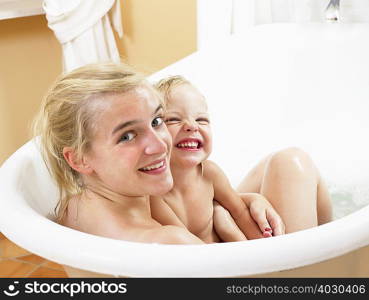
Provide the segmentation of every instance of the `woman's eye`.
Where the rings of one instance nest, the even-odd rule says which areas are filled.
[[[123,134],[120,139],[119,142],[126,142],[130,141],[137,136],[136,135],[134,132],[128,132],[124,134]]]
[[[210,120],[206,118],[199,118],[195,120],[197,121],[196,122],[200,123],[198,124],[206,125],[210,123]]]
[[[160,126],[163,122],[163,118],[161,117],[156,117],[152,122],[152,127],[156,127]]]
[[[178,118],[167,118],[165,121],[166,124],[174,124],[180,122],[180,119]]]

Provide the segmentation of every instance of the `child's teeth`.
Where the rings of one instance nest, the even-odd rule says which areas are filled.
[[[191,142],[187,143],[181,143],[177,145],[178,147],[185,148],[197,148],[198,144],[197,142]]]

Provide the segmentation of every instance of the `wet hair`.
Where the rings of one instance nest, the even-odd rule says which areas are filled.
[[[170,76],[166,78],[162,79],[155,84],[154,86],[163,96],[165,102],[166,104],[170,96],[171,91],[176,87],[186,84],[193,86],[191,82],[186,79],[183,76],[177,75],[173,76]]]
[[[44,97],[40,110],[33,124],[33,136],[40,136],[41,153],[51,175],[59,188],[59,201],[55,210],[57,221],[61,221],[64,215],[70,199],[73,195],[81,194],[83,190],[83,183],[80,174],[69,166],[63,155],[63,148],[71,147],[79,158],[90,149],[92,139],[95,128],[94,122],[101,111],[96,104],[96,99],[103,101],[108,101],[110,95],[126,93],[136,88],[144,86],[150,89],[160,97],[158,92],[146,81],[145,77],[123,63],[99,63],[84,66],[59,77]]]

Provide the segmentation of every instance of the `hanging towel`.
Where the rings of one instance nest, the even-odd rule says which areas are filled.
[[[53,30],[55,35],[61,44],[63,53],[63,68],[65,72],[75,69],[86,64],[104,61],[110,61],[119,62],[120,59],[118,49],[117,50],[111,23],[121,39],[123,32],[121,19],[120,0],[75,0],[71,1],[59,0],[44,0],[43,5],[49,28]]]

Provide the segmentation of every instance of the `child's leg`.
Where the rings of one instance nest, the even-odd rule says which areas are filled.
[[[230,242],[248,240],[236,224],[234,220],[228,211],[220,205],[217,201],[213,201],[214,209],[213,215],[214,229],[219,237],[223,242]]]
[[[239,192],[255,192],[260,193],[266,197],[280,215],[286,226],[286,233],[301,230],[327,222],[331,220],[331,206],[329,194],[326,187],[310,157],[304,152],[296,148],[289,148],[270,155],[253,168],[240,185],[238,189]]]
[[[318,225],[320,225],[332,221],[332,205],[330,196],[326,184],[322,178],[320,176],[318,186],[318,199],[317,203],[318,221]]]

